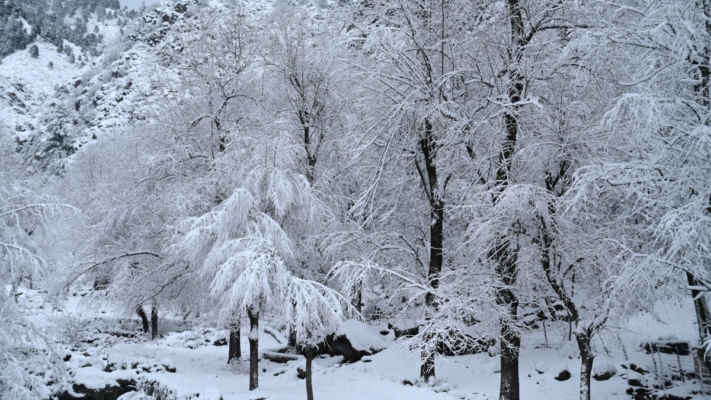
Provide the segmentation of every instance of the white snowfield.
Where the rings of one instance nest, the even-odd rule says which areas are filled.
[[[93,389],[115,384],[117,379],[136,379],[140,382],[156,382],[161,389],[172,391],[175,399],[198,399],[249,400],[263,399],[284,400],[300,400],[306,397],[304,381],[297,377],[297,368],[304,368],[305,360],[280,364],[260,359],[259,389],[248,391],[248,360],[235,367],[226,365],[227,346],[213,346],[213,340],[225,337],[226,332],[198,326],[189,331],[168,333],[158,341],[143,340],[139,343],[118,343],[103,351],[104,363],[85,367],[77,367],[88,362],[77,355],[75,381]],[[356,348],[381,348],[385,349],[354,364],[341,364],[342,357],[319,356],[314,360],[313,375],[315,398],[326,400],[362,400],[497,399],[499,386],[499,357],[482,354],[438,358],[436,364],[437,382],[431,386],[418,384],[420,362],[418,353],[407,349],[406,339],[394,340],[392,333],[383,337],[379,332],[382,328],[347,320],[338,332],[348,334]],[[661,336],[673,336],[681,340],[693,341],[693,303],[685,301],[675,305],[657,304],[654,315],[643,313],[631,319],[627,326],[604,336],[597,344],[596,373],[617,369],[617,374],[606,381],[592,381],[593,399],[628,399],[628,379],[642,379],[652,384],[655,380],[653,371],[643,375],[625,368],[632,363],[650,372],[655,368],[651,356],[640,349],[638,343],[645,340],[654,340]],[[554,399],[579,399],[579,361],[575,344],[567,340],[567,323],[548,324],[548,347],[540,329],[525,335],[520,360],[521,398],[525,400]],[[664,392],[686,396],[696,389],[700,389],[698,382],[688,381]],[[269,334],[260,332],[260,351],[266,351],[284,347]],[[662,359],[664,368],[677,365],[676,355],[655,355],[655,360]],[[120,400],[153,400],[139,393],[131,392],[122,396]],[[566,365],[572,377],[563,382],[553,379]],[[687,373],[693,372],[693,364],[689,355],[679,358]],[[248,357],[247,328],[242,331],[242,355]],[[135,372],[131,364],[139,370],[145,365],[153,365],[158,372]],[[117,365],[119,369],[109,373],[102,371],[108,362]],[[175,367],[176,373],[164,371],[166,366]],[[122,363],[128,369],[120,370]],[[93,361],[103,356],[95,355]]]

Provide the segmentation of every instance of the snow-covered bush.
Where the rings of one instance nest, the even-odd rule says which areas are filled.
[[[88,321],[79,314],[70,312],[53,319],[57,330],[58,336],[56,339],[75,347],[78,346],[85,337],[86,332],[89,325]]]

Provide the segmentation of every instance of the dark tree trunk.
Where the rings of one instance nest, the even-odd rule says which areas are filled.
[[[258,368],[258,351],[259,333],[258,329],[259,319],[259,312],[254,310],[250,307],[248,310],[248,316],[250,324],[249,343],[250,349],[249,390],[254,390],[258,388],[258,377],[259,373]]]
[[[434,353],[430,351],[423,350],[421,357],[422,357],[423,362],[420,369],[420,376],[425,382],[429,382],[429,380],[435,376],[435,362]],[[433,339],[430,337],[425,337],[426,342]]]
[[[141,319],[142,323],[143,332],[148,334],[149,328],[149,323],[147,315],[144,310],[142,305],[138,305],[136,308],[136,312]]]
[[[320,111],[316,109],[313,115],[303,104],[296,107],[296,111],[303,133],[303,146],[305,151],[307,164],[305,176],[310,184],[313,184],[315,175],[315,168],[317,161],[318,144],[313,142],[319,139],[314,132],[314,124],[319,118]],[[309,82],[303,82],[296,73],[289,73],[289,80],[292,88],[296,90],[302,100],[306,101],[305,90],[305,85]]]
[[[304,349],[304,353],[306,361],[306,376],[305,380],[307,396],[307,400],[312,400],[314,399],[312,383],[312,371],[313,349],[311,346],[306,346]]]
[[[520,400],[518,363],[521,338],[515,325],[518,320],[518,300],[514,291],[517,280],[518,268],[516,251],[512,249],[510,241],[506,234],[502,233],[496,241],[493,251],[494,259],[497,265],[496,269],[501,285],[496,294],[497,303],[505,308],[506,314],[501,320],[501,373],[500,400]],[[506,137],[502,144],[499,156],[499,163],[496,173],[496,183],[500,191],[494,198],[495,205],[499,201],[503,192],[510,182],[510,172],[518,136],[519,122],[515,111],[518,107],[524,87],[524,80],[519,64],[525,50],[526,39],[524,29],[522,13],[519,0],[507,0],[509,16],[511,47],[508,60],[509,80],[507,92],[509,103],[513,105],[514,112],[507,110],[504,115],[504,122],[506,133]]]
[[[433,291],[439,287],[439,277],[443,264],[444,220],[445,215],[444,208],[444,192],[446,188],[446,181],[443,188],[440,188],[436,159],[438,149],[431,122],[425,118],[425,136],[419,143],[424,161],[424,173],[418,164],[418,171],[430,205],[430,232],[428,276],[429,287],[434,290],[427,293],[425,297],[426,303],[426,314],[425,318],[429,321],[438,308],[437,300]],[[431,351],[424,350],[422,354],[422,363],[419,376],[426,382],[435,376],[435,354]],[[430,335],[426,335],[423,340],[428,341],[433,339]]]
[[[355,297],[352,302],[353,307],[354,306],[358,313],[362,313],[362,309],[363,305],[362,300],[362,283],[359,283],[356,288],[355,293]]]
[[[518,320],[518,307],[519,303],[513,288],[517,280],[517,255],[509,249],[509,244],[507,240],[503,240],[497,245],[496,258],[498,263],[497,272],[502,285],[496,292],[496,303],[505,308],[506,314],[500,321],[501,357],[500,362],[501,369],[500,400],[519,400],[519,390],[519,352],[521,341],[521,337],[516,324]]]
[[[239,324],[235,324],[230,327],[229,343],[228,352],[228,364],[235,360],[239,360],[241,357],[241,342],[240,344],[241,336],[241,328]]]
[[[709,311],[709,307],[705,297],[701,291],[692,289],[691,293],[694,303],[700,340],[703,340],[711,334],[711,312]],[[690,272],[686,272],[688,284],[693,287],[700,286],[696,278]]]
[[[297,340],[296,331],[295,329],[292,325],[289,329],[288,338],[287,337],[288,342],[288,346],[295,349],[297,348]],[[294,302],[292,302],[292,307],[294,311],[295,312],[297,304]]]
[[[591,400],[591,378],[594,359],[595,357],[591,347],[592,336],[592,332],[576,333],[576,339],[581,357],[580,391],[580,400]]]
[[[296,332],[294,328],[292,327],[293,328],[289,328],[288,341],[288,346],[292,348],[297,348]]]
[[[158,309],[157,302],[155,301],[154,300],[151,309],[151,330],[152,338],[153,340],[157,338],[158,336]]]

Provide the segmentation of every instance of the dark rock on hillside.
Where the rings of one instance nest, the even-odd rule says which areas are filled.
[[[361,360],[363,356],[375,354],[373,351],[359,350],[354,348],[349,339],[344,335],[340,335],[335,337],[333,341],[333,345],[336,349],[344,358],[344,362],[349,363],[353,363]]]
[[[402,330],[389,323],[388,325],[388,329],[392,330],[394,333],[396,339],[402,337],[411,337],[417,335],[419,332],[419,327],[417,326],[410,328]]]
[[[317,349],[314,353],[315,356],[323,355],[336,356],[344,356],[344,363],[353,363],[361,360],[363,356],[375,354],[378,351],[368,351],[355,349],[348,338],[344,335],[335,336],[334,333],[326,337],[322,342],[317,345]],[[275,362],[287,362],[294,359],[294,355],[288,354],[288,350],[277,352],[280,356],[271,353],[275,352],[264,352],[264,357]],[[299,350],[298,355],[303,353]]]
[[[685,356],[690,354],[690,347],[688,342],[679,341],[671,340],[659,340],[657,341],[653,341],[641,344],[643,349],[647,354],[658,352],[668,354],[677,354],[681,356]]]
[[[118,386],[105,386],[104,388],[95,390],[86,388],[84,385],[73,385],[73,389],[75,393],[83,395],[83,397],[74,397],[66,391],[58,396],[58,400],[72,400],[76,399],[89,400],[114,400],[126,393],[136,390],[136,381],[130,380],[122,380],[117,380]]]
[[[636,365],[635,363],[631,363],[629,367],[629,369],[638,373],[642,375],[649,373],[649,371],[641,367]]]
[[[565,381],[571,378],[571,374],[567,366],[562,366],[559,370],[557,374],[554,378],[556,380],[561,381]]]

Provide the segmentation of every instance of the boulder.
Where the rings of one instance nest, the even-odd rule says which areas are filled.
[[[380,333],[380,330],[362,322],[354,320],[348,320],[343,323],[338,331],[326,336],[326,338],[317,345],[313,356],[325,355],[334,356],[343,356],[345,364],[360,361],[363,356],[375,354],[387,347],[388,340]],[[297,350],[298,354],[302,354],[301,348]]]
[[[614,365],[610,362],[606,362],[601,364],[594,367],[593,370],[593,378],[599,381],[603,381],[607,380],[616,375],[617,371]]]
[[[633,371],[629,371],[627,375],[627,377],[628,385],[634,387],[646,387],[646,380],[642,375],[638,373]]]
[[[367,351],[363,350],[359,350],[354,347],[348,338],[344,335],[338,335],[334,340],[333,344],[338,353],[344,357],[344,362],[349,363],[353,363],[358,361],[364,356],[372,354]]]
[[[565,381],[571,378],[571,374],[569,368],[566,364],[564,364],[559,366],[556,370],[556,375],[555,373],[554,379],[560,381]]]
[[[419,327],[417,326],[411,328],[405,329],[400,329],[393,325],[389,323],[388,325],[388,329],[392,330],[396,339],[400,337],[412,337],[418,334],[419,332]]]
[[[81,397],[76,397],[67,392],[62,393],[58,396],[58,400],[88,399],[101,400],[111,400],[116,399],[130,392],[135,392],[136,388],[136,382],[132,380],[117,379],[116,381],[118,385],[114,386],[107,385],[103,388],[97,389],[91,389],[81,384],[73,384],[73,391]]]
[[[650,372],[647,370],[646,370],[640,366],[636,365],[635,363],[631,363],[629,367],[629,369],[639,374],[644,375],[648,373]]]

